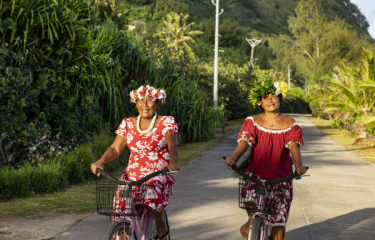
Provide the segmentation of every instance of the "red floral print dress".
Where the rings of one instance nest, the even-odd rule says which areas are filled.
[[[287,176],[293,173],[293,163],[290,156],[289,145],[290,143],[295,142],[299,144],[299,146],[303,146],[302,128],[299,124],[295,123],[291,126],[285,129],[280,129],[276,130],[266,128],[256,123],[252,117],[248,117],[245,122],[238,136],[238,142],[245,141],[252,147],[249,159],[249,166],[246,170],[246,173],[253,178],[273,181]],[[288,219],[290,207],[293,197],[293,180],[283,183],[288,190],[282,203],[276,203],[281,207],[278,215],[271,215],[268,220],[269,224],[273,226],[285,226]],[[247,189],[247,192],[242,191],[242,196],[252,194],[252,189]]]
[[[148,174],[162,170],[166,170],[169,164],[169,152],[166,140],[166,134],[170,132],[178,132],[177,124],[172,116],[163,116],[158,125],[154,127],[152,131],[143,135],[138,132],[132,121],[132,118],[124,118],[115,133],[127,139],[127,145],[131,152],[128,165],[124,171],[120,179],[122,181],[136,181],[141,179],[148,175]],[[173,191],[172,186],[175,181],[174,174],[163,176],[158,176],[146,181],[148,188],[145,197],[144,205],[148,206],[160,212],[163,211],[169,202]],[[125,199],[119,197],[119,193],[115,195],[114,206],[118,206],[124,209]],[[113,220],[115,221],[118,217],[114,216]]]

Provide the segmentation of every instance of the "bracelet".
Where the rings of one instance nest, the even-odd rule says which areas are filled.
[[[294,168],[296,169],[303,166],[304,165],[300,165],[300,166]]]

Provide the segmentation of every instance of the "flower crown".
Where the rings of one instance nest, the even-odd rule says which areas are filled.
[[[157,89],[148,85],[144,86],[142,86],[135,90],[132,90],[130,94],[131,100],[134,104],[135,103],[137,99],[143,99],[146,97],[151,100],[153,101],[160,100],[161,103],[165,103],[166,97],[166,92],[162,89]]]
[[[264,81],[259,85],[255,85],[253,89],[251,89],[249,96],[249,98],[255,107],[257,102],[258,101],[265,97],[270,93],[274,94],[276,96],[282,94],[284,100],[288,92],[286,82],[278,82]]]

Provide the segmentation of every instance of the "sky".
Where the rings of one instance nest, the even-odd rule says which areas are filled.
[[[370,34],[374,39],[375,37],[375,0],[351,0],[352,3],[356,4],[364,15],[365,15],[370,26],[368,30]]]

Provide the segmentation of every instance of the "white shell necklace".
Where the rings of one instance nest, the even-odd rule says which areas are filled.
[[[143,135],[148,133],[151,132],[155,125],[155,124],[157,117],[157,113],[156,111],[149,127],[144,131],[143,132],[140,128],[140,123],[141,117],[139,114],[137,121],[137,129],[139,133]]]

